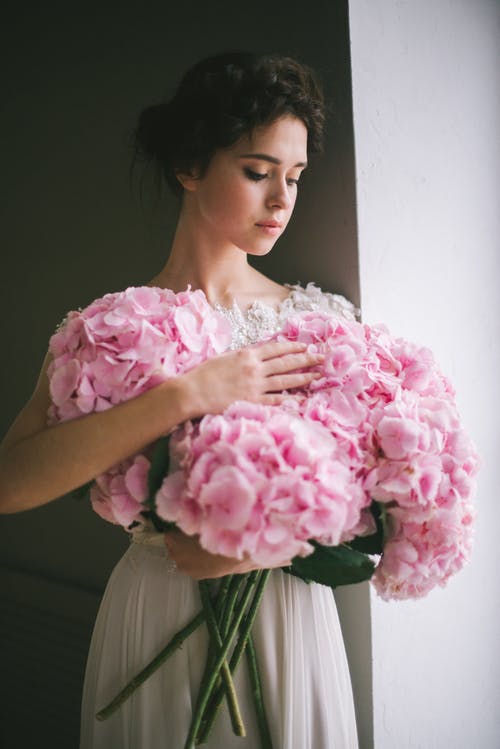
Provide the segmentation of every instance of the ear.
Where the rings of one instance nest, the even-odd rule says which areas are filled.
[[[195,192],[198,186],[199,182],[199,175],[192,173],[185,173],[177,172],[176,175],[177,180],[179,181],[183,189],[189,192]]]

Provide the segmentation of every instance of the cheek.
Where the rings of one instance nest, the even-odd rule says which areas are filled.
[[[231,226],[236,229],[241,228],[249,222],[251,223],[262,215],[261,201],[256,189],[252,186],[237,184],[232,186],[230,190],[227,190],[221,202],[221,210],[224,216],[226,226]]]
[[[206,211],[210,214],[226,224],[240,220],[243,216],[253,212],[258,201],[255,190],[252,190],[252,185],[248,186],[237,181],[234,181],[230,184],[226,183],[222,183],[207,195],[204,204]]]
[[[208,221],[219,223],[224,220],[227,210],[227,206],[231,199],[230,196],[230,191],[221,187],[221,188],[213,190],[201,196],[200,207],[201,212]]]
[[[259,202],[259,194],[257,185],[247,181],[244,182],[238,181],[232,187],[230,200],[233,205],[240,207],[241,210],[250,209]]]

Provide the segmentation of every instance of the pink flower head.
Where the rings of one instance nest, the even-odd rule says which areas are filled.
[[[444,586],[452,574],[460,570],[470,557],[472,542],[472,522],[475,514],[469,504],[455,507],[453,511],[436,509],[433,515],[424,522],[406,522],[399,520],[392,521],[389,537],[384,547],[384,553],[372,579],[374,585],[379,595],[386,600],[393,599],[418,598],[425,595],[437,585]]]
[[[82,311],[70,313],[64,325],[52,336],[49,348],[54,357],[48,370],[52,405],[49,416],[52,423],[95,411],[103,410],[140,394],[171,377],[181,374],[215,354],[221,353],[231,344],[232,334],[230,325],[226,318],[211,307],[202,291],[174,293],[168,290],[145,287],[130,287],[124,291],[107,295],[94,301]]]
[[[247,553],[261,565],[271,565],[299,554],[310,553],[313,548],[308,542],[312,538],[327,538],[335,543],[347,537],[360,520],[360,511],[370,501],[350,466],[349,454],[321,424],[304,420],[279,408],[239,402],[232,405],[221,416],[204,416],[188,443],[182,439],[173,446],[175,461],[185,468],[166,478],[156,498],[157,514],[165,520],[174,520],[184,532],[199,534],[201,544],[210,552],[241,558]],[[186,448],[190,454],[189,460],[185,454]]]
[[[93,509],[104,519],[112,523],[121,525],[126,529],[134,522],[142,523],[143,519],[141,512],[145,509],[142,504],[148,495],[148,486],[147,479],[150,463],[144,455],[138,455],[121,463],[97,477],[92,487],[90,496]]]

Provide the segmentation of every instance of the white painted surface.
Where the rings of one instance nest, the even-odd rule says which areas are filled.
[[[374,743],[376,749],[493,749],[500,746],[500,590],[497,579],[500,514],[498,465],[500,461],[500,293],[500,4],[492,0],[351,0],[350,13],[362,307],[365,322],[385,321],[394,332],[430,346],[456,387],[463,420],[477,444],[483,460],[477,502],[479,513],[472,563],[443,589],[435,590],[423,601],[386,604],[372,596]]]

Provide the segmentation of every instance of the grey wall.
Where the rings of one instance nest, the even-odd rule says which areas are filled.
[[[141,108],[168,93],[185,68],[204,55],[232,48],[291,54],[313,66],[321,76],[334,111],[326,156],[313,164],[301,186],[301,195],[290,230],[260,267],[279,281],[316,281],[359,302],[356,241],[347,3],[314,1],[305,8],[283,1],[242,4],[231,2],[179,4],[175,9],[163,2],[124,6],[115,12],[103,5],[95,8],[57,3],[24,5],[3,21],[9,63],[2,89],[3,181],[5,195],[0,205],[3,261],[0,307],[4,365],[0,373],[2,406],[0,428],[3,434],[32,391],[51,333],[65,313],[105,293],[150,279],[164,263],[175,219],[176,202],[165,193],[158,198],[151,175],[138,173],[131,183],[129,137]],[[17,601],[25,578],[27,602],[31,601],[32,582],[82,591],[82,605],[72,607],[82,624],[81,642],[86,646],[97,600],[112,567],[128,543],[124,533],[97,518],[86,504],[64,497],[32,512],[0,518],[0,565],[5,575],[4,600]],[[360,647],[345,604],[344,625],[353,664]],[[77,729],[78,678],[71,703],[65,710],[68,734]],[[370,671],[369,658],[361,677],[355,668],[352,678],[360,695]],[[362,735],[370,733],[369,705],[361,698]],[[49,596],[51,615],[57,618],[62,594]],[[57,695],[57,677],[47,673],[46,693]],[[18,649],[25,651],[34,635],[29,633]],[[82,658],[75,659],[74,668],[81,676]],[[24,619],[33,620],[33,609]]]

